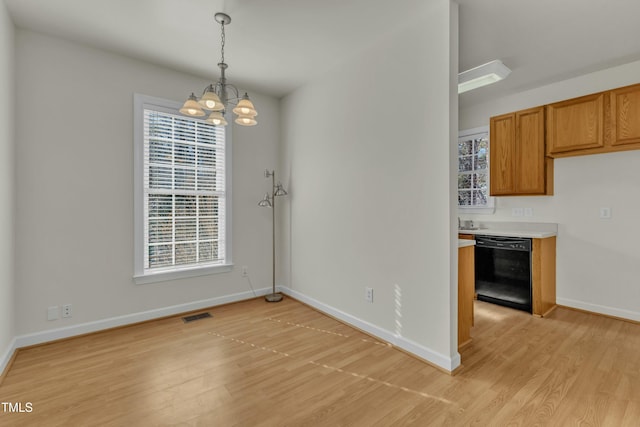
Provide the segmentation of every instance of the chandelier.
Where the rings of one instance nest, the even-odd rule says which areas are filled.
[[[255,118],[258,114],[247,93],[240,97],[238,89],[233,85],[226,82],[225,72],[228,66],[225,62],[224,56],[225,40],[225,25],[230,24],[231,20],[230,16],[220,12],[215,14],[215,19],[221,26],[221,61],[217,64],[220,69],[220,78],[215,84],[211,84],[206,87],[199,99],[193,92],[189,97],[180,110],[180,113],[193,117],[203,117],[208,114],[205,110],[211,112],[205,121],[216,126],[225,126],[228,124],[225,118],[227,108],[234,107],[232,111],[237,115],[235,122],[240,125],[245,126],[253,126],[257,124]]]

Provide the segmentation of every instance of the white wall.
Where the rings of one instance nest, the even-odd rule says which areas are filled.
[[[475,215],[478,220],[516,220],[510,216],[513,207],[533,207],[534,217],[526,220],[537,222],[554,222],[560,224],[557,245],[557,299],[560,304],[640,321],[640,254],[636,243],[640,233],[637,225],[640,209],[640,151],[563,158],[554,160],[555,184],[555,195],[540,197],[502,197],[497,199],[495,215]],[[640,82],[640,61],[567,80],[461,110],[460,115],[460,130],[488,124],[491,116],[549,103]],[[599,207],[611,207],[612,218],[608,220],[599,219]],[[466,219],[475,216],[461,216]]]
[[[139,93],[180,101],[191,92],[201,90],[209,81],[129,58],[19,29],[16,38],[18,105],[17,122],[17,251],[16,274],[17,287],[16,334],[25,334],[80,324],[250,291],[249,280],[241,277],[239,267],[230,273],[143,285],[133,284],[133,93]],[[270,235],[270,213],[256,206],[268,186],[262,174],[265,167],[276,167],[279,132],[279,105],[276,99],[250,92],[260,112],[260,125],[250,128],[235,128],[233,144],[233,257],[236,266],[247,265],[254,288],[263,288],[271,285]],[[46,321],[47,306],[73,303],[73,318]]]
[[[350,62],[297,90],[283,100],[283,173],[291,194],[284,204],[286,211],[282,225],[291,224],[284,232],[282,255],[290,256],[290,264],[282,267],[282,281],[305,299],[386,337],[396,334],[396,343],[448,369],[457,366],[455,346],[451,286],[457,279],[450,265],[456,265],[457,245],[453,247],[453,219],[457,213],[451,209],[452,192],[450,188],[450,141],[456,136],[457,110],[456,82],[457,78],[457,7],[446,0],[438,0],[424,5],[404,29],[377,42],[373,48],[352,58]],[[365,286],[374,288],[374,304],[364,302]]]
[[[15,177],[14,162],[14,110],[15,106],[14,87],[14,27],[4,3],[0,0],[0,95],[0,140],[0,372],[2,372],[14,335],[14,196]]]

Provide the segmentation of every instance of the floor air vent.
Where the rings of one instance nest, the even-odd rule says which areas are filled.
[[[203,313],[197,314],[183,317],[182,319],[184,323],[188,323],[191,322],[205,318],[211,318],[212,316],[209,312],[205,312]]]

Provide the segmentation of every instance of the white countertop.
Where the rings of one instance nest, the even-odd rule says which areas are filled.
[[[482,235],[504,236],[513,237],[536,238],[545,238],[557,236],[557,224],[553,223],[538,223],[516,222],[492,222],[474,221],[474,228],[470,229],[459,229],[459,233],[463,234]]]
[[[458,248],[461,248],[471,246],[473,246],[477,243],[476,242],[475,240],[465,239],[458,239]]]

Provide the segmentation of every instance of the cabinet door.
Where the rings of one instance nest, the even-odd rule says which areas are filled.
[[[490,193],[492,196],[514,194],[516,189],[515,186],[515,140],[516,136],[515,113],[508,114],[491,118],[490,123]]]
[[[604,146],[604,131],[603,127],[604,117],[604,92],[547,105],[547,154],[550,155],[593,148],[599,148]]]
[[[640,85],[635,85],[610,91],[611,145],[615,145],[636,144],[640,143]]]
[[[515,156],[516,162],[515,175],[515,181],[516,193],[521,194],[546,194],[545,179],[545,159],[544,118],[544,107],[535,108],[516,112],[515,116],[516,124],[516,147]]]
[[[532,251],[531,255],[532,263],[532,285],[533,315],[539,317],[544,317],[554,309],[556,305],[556,236],[540,239],[536,238],[532,239]]]
[[[471,328],[474,323],[474,302],[475,286],[474,247],[471,246],[458,249],[458,348],[471,341]]]

